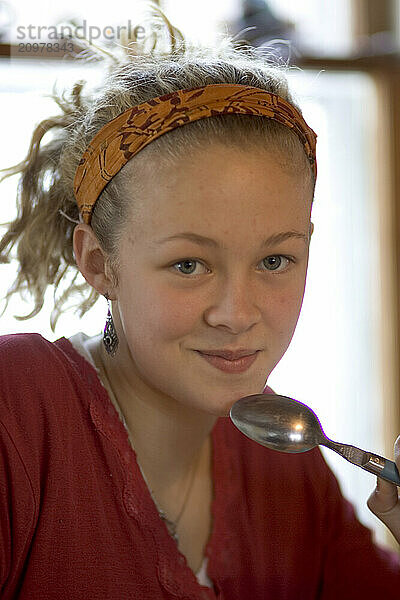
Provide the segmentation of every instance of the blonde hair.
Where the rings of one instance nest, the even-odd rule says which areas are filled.
[[[153,7],[151,12],[152,48],[146,49],[148,39],[141,43],[134,41],[126,45],[124,54],[97,49],[97,56],[105,64],[106,80],[93,95],[83,94],[86,82],[78,81],[70,90],[53,96],[62,112],[39,123],[33,132],[28,154],[20,164],[5,170],[6,176],[20,174],[17,198],[17,215],[0,240],[0,263],[9,263],[12,250],[15,246],[18,265],[17,277],[5,297],[5,310],[12,295],[27,290],[33,298],[35,308],[27,315],[15,317],[21,320],[32,318],[41,311],[47,286],[54,285],[54,307],[50,316],[50,324],[53,331],[65,304],[75,294],[79,294],[78,312],[81,317],[94,305],[100,294],[86,282],[80,284],[76,282],[79,272],[73,253],[73,231],[80,218],[73,192],[73,181],[76,169],[83,152],[99,129],[126,109],[157,96],[177,90],[215,83],[237,83],[254,86],[277,94],[299,108],[289,91],[285,71],[287,67],[277,64],[268,51],[251,47],[226,36],[213,47],[189,43],[178,29],[172,25],[160,9]],[[108,184],[96,202],[91,225],[107,258],[107,262],[116,282],[118,277],[118,251],[121,238],[134,208],[134,198],[140,189],[140,180],[143,164],[156,159],[170,162],[172,168],[182,155],[215,142],[245,148],[272,149],[283,166],[306,175],[314,188],[313,174],[302,146],[296,135],[283,125],[265,118],[242,115],[219,115],[179,127],[157,139],[132,158]],[[67,287],[56,300],[56,294],[72,271],[73,276]],[[53,138],[45,144],[43,138],[49,131]]]

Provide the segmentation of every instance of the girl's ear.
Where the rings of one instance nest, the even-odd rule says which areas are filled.
[[[310,225],[309,234],[310,240],[313,233],[314,229],[314,225],[311,221]]]
[[[78,267],[86,281],[98,292],[103,295],[110,290],[111,284],[107,276],[106,269],[106,264],[105,256],[95,235],[91,227],[85,224],[79,224],[74,228],[73,243],[75,259]]]

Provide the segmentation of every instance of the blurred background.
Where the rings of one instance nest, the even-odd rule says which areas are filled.
[[[399,383],[399,323],[400,123],[400,0],[301,0],[225,0],[213,1],[167,0],[158,2],[173,24],[191,39],[211,44],[226,32],[255,46],[266,47],[290,67],[289,79],[308,123],[318,134],[318,178],[313,213],[315,231],[312,239],[308,279],[301,317],[290,348],[268,380],[277,393],[292,396],[314,408],[328,436],[392,458],[394,440],[400,432]],[[61,36],[61,26],[74,25],[92,43],[115,45],[130,37],[149,34],[140,27],[143,2],[113,2],[111,17],[108,4],[103,0],[61,3],[0,0],[0,111],[1,125],[0,168],[11,166],[25,157],[34,123],[59,111],[50,96],[55,80],[60,88],[82,78],[97,81],[96,62],[83,64],[70,58],[82,49],[70,44],[66,28]],[[38,332],[51,341],[81,331],[93,336],[103,329],[108,306],[102,297],[81,320],[72,308],[59,319],[55,333],[50,329],[49,320],[54,292],[50,288],[42,311],[30,320],[16,320],[14,315],[27,315],[33,308],[28,298],[13,298],[0,320],[0,333]],[[338,477],[344,494],[355,504],[359,518],[373,530],[378,542],[393,544],[392,538],[366,507],[366,499],[376,484],[373,476],[349,464],[329,451],[323,452]],[[17,180],[13,176],[0,185],[0,220],[2,224],[14,218]],[[0,266],[1,298],[15,280],[16,262]],[[117,40],[116,27],[123,31]]]

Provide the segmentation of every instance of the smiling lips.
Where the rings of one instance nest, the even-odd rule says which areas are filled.
[[[220,349],[216,350],[211,350],[197,351],[210,356],[218,356],[230,361],[236,360],[243,357],[249,356],[255,354],[258,350],[250,349],[239,349],[234,351],[226,349]]]
[[[241,349],[236,351],[228,350],[218,350],[196,351],[199,355],[212,365],[220,370],[231,373],[240,373],[245,371],[253,364],[257,357],[259,350]]]

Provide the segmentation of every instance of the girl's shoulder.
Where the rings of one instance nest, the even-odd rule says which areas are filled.
[[[46,379],[50,379],[53,375],[56,362],[52,343],[47,340],[41,335],[37,333],[19,333],[0,336],[0,393],[4,396],[7,392],[21,390],[28,391],[33,389],[36,381],[45,383]]]
[[[51,342],[38,333],[19,333],[0,336],[0,420],[3,424],[29,436],[29,432],[35,428],[42,430],[59,416],[60,419],[84,401],[90,384],[86,371],[86,361],[79,355],[66,338]]]
[[[29,368],[28,359],[32,361],[32,365],[40,362],[42,357],[51,354],[52,350],[57,344],[57,342],[51,342],[38,333],[15,333],[0,336],[0,369],[4,370],[5,367],[15,370],[23,364],[25,368]]]
[[[44,383],[52,383],[54,376],[74,372],[78,375],[83,373],[85,362],[67,338],[62,337],[52,343],[39,333],[17,333],[17,334],[0,335],[0,381],[29,382],[30,386],[36,379]]]

